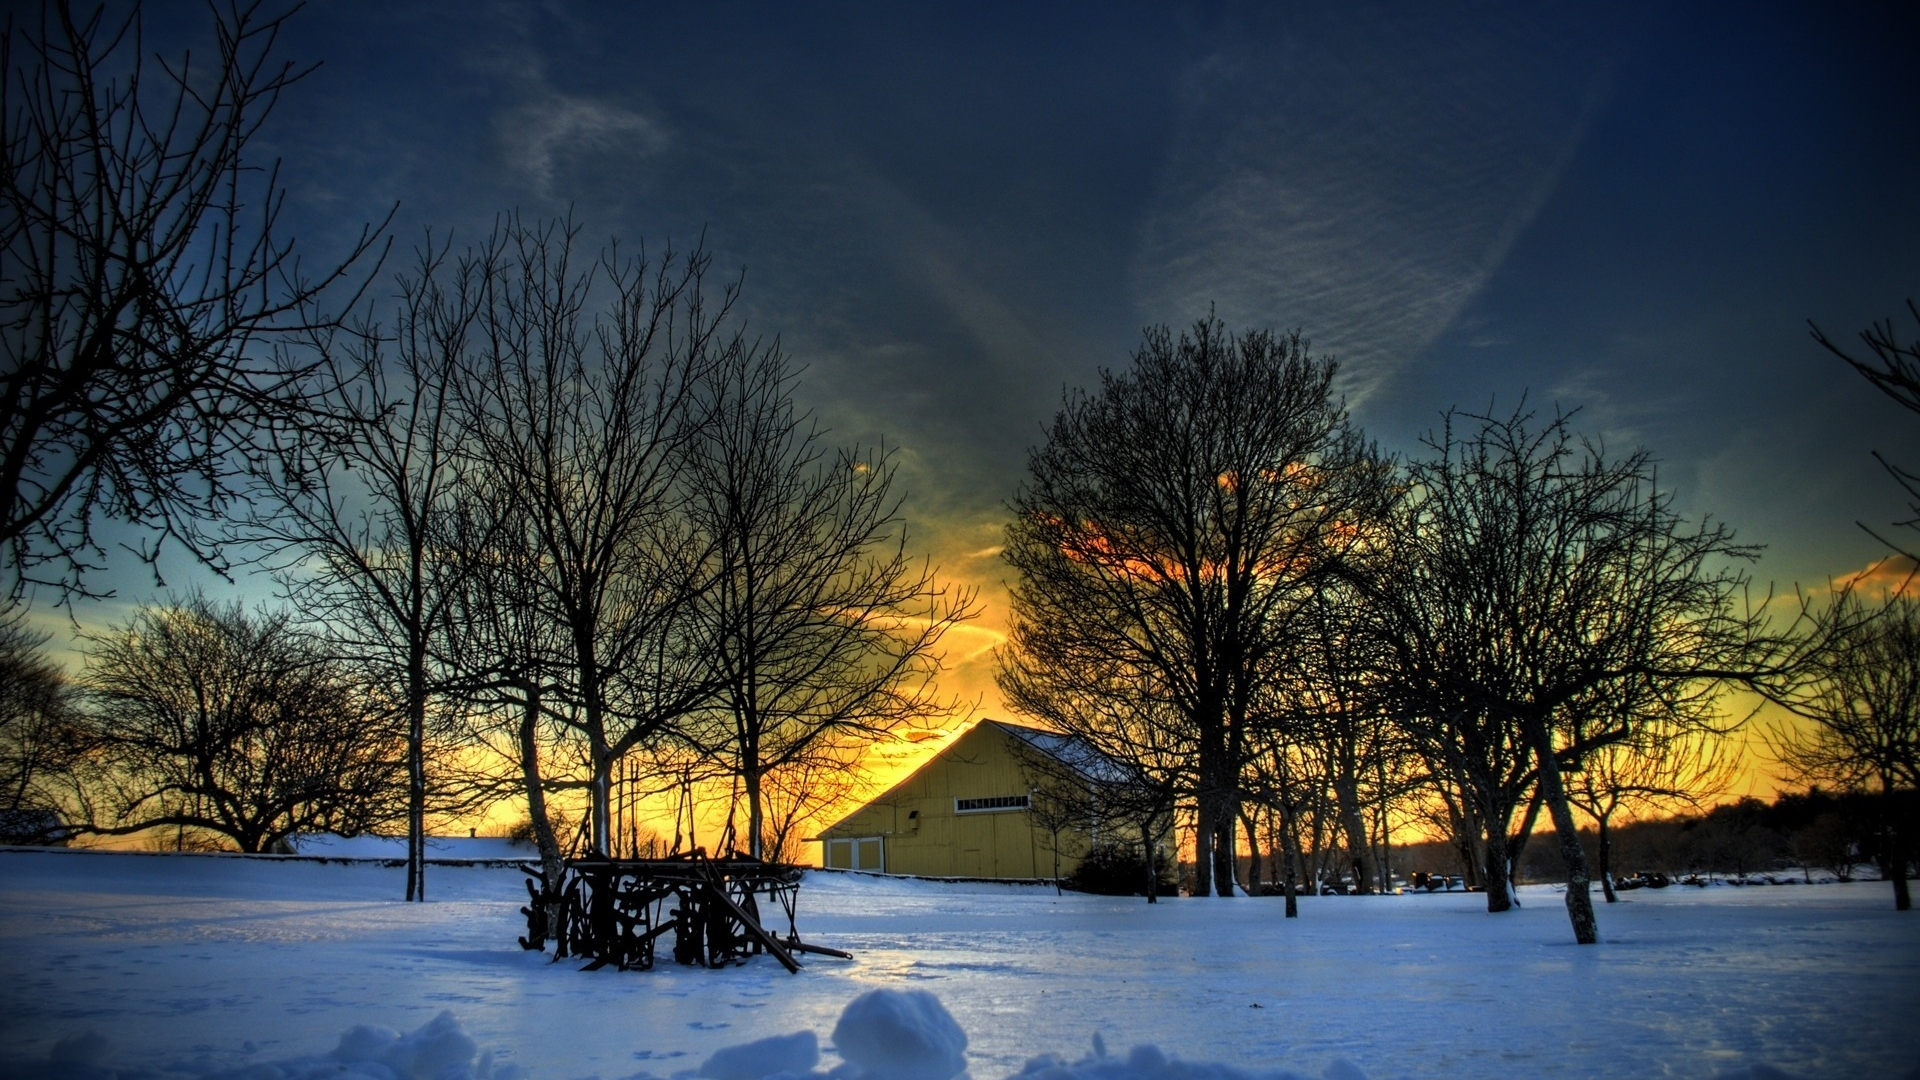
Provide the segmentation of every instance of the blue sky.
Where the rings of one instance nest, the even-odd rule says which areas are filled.
[[[1343,365],[1342,386],[1358,422],[1387,448],[1410,452],[1447,406],[1580,408],[1580,427],[1622,451],[1647,447],[1689,514],[1711,513],[1766,549],[1756,579],[1818,586],[1883,554],[1854,522],[1892,522],[1904,506],[1870,451],[1920,464],[1920,424],[1808,340],[1809,318],[1843,338],[1920,296],[1920,82],[1910,54],[1920,19],[1882,5],[1134,5],[922,9],[909,5],[425,4],[329,0],[294,16],[283,52],[324,66],[289,95],[258,147],[282,158],[291,218],[310,256],[321,256],[398,202],[394,235],[405,248],[426,228],[477,241],[504,209],[539,218],[571,211],[591,236],[686,247],[703,233],[718,270],[746,272],[745,312],[808,368],[801,392],[843,439],[899,446],[915,533],[954,577],[984,585],[991,610],[959,651],[960,685],[981,688],[999,609],[1001,510],[1062,391],[1126,363],[1143,324],[1191,322],[1213,305],[1232,327],[1298,328]],[[205,20],[197,4],[150,4],[149,47],[185,41]],[[126,578],[123,600],[151,596],[146,579]]]

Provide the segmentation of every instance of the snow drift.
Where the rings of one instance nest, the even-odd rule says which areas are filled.
[[[834,1046],[843,1060],[839,1067],[820,1071],[818,1039],[812,1031],[774,1037],[722,1049],[690,1073],[673,1074],[679,1080],[953,1080],[965,1073],[966,1034],[931,992],[878,989],[858,997],[847,1006],[833,1032]],[[360,1025],[346,1031],[331,1054],[255,1064],[236,1069],[197,1067],[192,1061],[165,1065],[111,1063],[111,1040],[91,1034],[57,1042],[48,1060],[35,1065],[18,1080],[165,1080],[176,1076],[232,1080],[528,1080],[516,1065],[496,1065],[490,1053],[482,1053],[451,1012],[444,1012],[414,1032],[401,1034],[380,1026]],[[1298,1074],[1245,1069],[1223,1064],[1182,1062],[1151,1046],[1137,1046],[1125,1058],[1109,1057],[1097,1036],[1093,1055],[1070,1064],[1052,1056],[1036,1057],[1010,1080],[1289,1080]],[[1357,1068],[1342,1062],[1328,1071],[1324,1080],[1367,1080]]]
[[[672,1080],[952,1080],[965,1074],[966,1035],[938,999],[929,992],[878,989],[858,997],[846,1007],[833,1031],[834,1045],[844,1062],[836,1068],[821,1071],[818,1038],[810,1031],[753,1041],[716,1051],[695,1071],[673,1074]],[[226,1069],[183,1063],[164,1066],[109,1064],[110,1040],[90,1035],[57,1042],[48,1060],[18,1075],[18,1080],[164,1080],[194,1076],[222,1080],[529,1080],[516,1065],[496,1065],[491,1053],[481,1053],[451,1012],[444,1012],[414,1032],[403,1035],[383,1027],[362,1024],[347,1031],[331,1054]],[[1090,1055],[1071,1062],[1049,1055],[1034,1058],[1007,1080],[1310,1080],[1298,1073],[1213,1062],[1185,1062],[1151,1045],[1136,1046],[1124,1056],[1111,1056],[1097,1034]],[[1719,1075],[1719,1080],[1793,1080],[1788,1074],[1762,1065]],[[1368,1080],[1364,1071],[1344,1060],[1331,1064],[1320,1080]]]

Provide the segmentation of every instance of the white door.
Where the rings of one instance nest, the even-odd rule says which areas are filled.
[[[826,841],[826,864],[828,868],[876,872],[885,872],[883,837],[876,836],[853,838],[831,838]]]

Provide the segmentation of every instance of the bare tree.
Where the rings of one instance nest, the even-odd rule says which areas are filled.
[[[553,760],[565,728],[551,709],[565,695],[566,629],[540,605],[540,552],[534,531],[523,520],[528,508],[512,489],[469,484],[447,518],[438,542],[463,569],[450,579],[451,594],[441,613],[444,621],[433,638],[440,670],[447,675],[446,692],[462,701],[469,739],[482,750],[482,760],[508,763],[509,773],[484,786],[509,789],[525,800],[530,831],[540,855],[543,883],[536,901],[547,907],[546,927],[551,931],[559,926],[564,853],[555,822],[562,819],[547,797],[586,786],[587,780],[569,782]]]
[[[1098,394],[1069,393],[1045,442],[1030,453],[1027,479],[1014,499],[1004,556],[1020,577],[1014,585],[1010,645],[1002,654],[1002,685],[1017,706],[1127,761],[1103,725],[1116,719],[1127,728],[1144,698],[1170,704],[1192,745],[1180,786],[1191,793],[1196,817],[1196,891],[1232,893],[1239,776],[1248,752],[1249,711],[1267,660],[1284,638],[1287,619],[1352,535],[1345,526],[1385,491],[1372,456],[1332,396],[1333,363],[1310,357],[1300,335],[1232,334],[1211,316],[1176,336],[1165,327],[1148,329],[1129,371],[1102,373]],[[1120,695],[1114,705],[1088,708],[1087,694],[1098,689]]]
[[[774,862],[799,863],[803,857],[801,845],[805,832],[851,799],[865,778],[862,762],[864,747],[857,744],[839,744],[830,740],[816,743],[807,754],[782,766],[768,770],[764,775],[762,857]]]
[[[428,806],[428,721],[447,678],[434,662],[433,636],[443,627],[465,563],[447,557],[445,520],[461,496],[466,466],[457,414],[455,380],[474,334],[486,272],[486,252],[449,262],[447,248],[428,241],[413,272],[399,278],[398,308],[392,325],[320,340],[320,351],[334,371],[333,410],[354,420],[337,439],[267,462],[259,477],[267,500],[250,513],[241,531],[248,539],[266,544],[284,560],[277,565],[292,601],[322,626],[336,648],[379,680],[397,688],[408,734],[408,860],[405,899],[425,900],[425,823]]]
[[[1887,813],[1884,871],[1893,884],[1897,911],[1912,908],[1906,877],[1906,839],[1894,825],[1893,793],[1920,789],[1920,599],[1891,593],[1876,611],[1851,590],[1838,596],[1824,622],[1841,630],[1826,639],[1806,678],[1784,702],[1813,726],[1778,726],[1770,737],[1775,754],[1799,780],[1834,784],[1846,788],[1877,781]]]
[[[520,505],[512,521],[527,532],[507,546],[532,557],[509,565],[529,576],[521,593],[563,636],[565,672],[541,710],[567,725],[584,744],[594,851],[605,854],[611,839],[611,779],[617,761],[645,741],[661,735],[709,698],[691,608],[706,554],[681,509],[679,477],[698,388],[720,358],[740,343],[729,316],[738,288],[730,285],[711,308],[701,288],[709,260],[699,251],[682,260],[669,251],[653,266],[610,249],[588,266],[575,265],[578,228],[568,221],[533,228],[511,218],[493,242],[502,254],[490,268],[476,346],[460,379],[477,484]]]
[[[246,852],[264,851],[298,831],[325,830],[351,835],[399,820],[405,810],[397,782],[405,757],[404,736],[387,704],[372,701],[295,629],[287,611],[249,613],[237,605],[220,606],[197,594],[176,604],[141,608],[122,626],[91,638],[84,681],[88,722],[103,759],[103,804],[112,821],[88,828],[101,835],[124,835],[166,825],[222,836]]]
[[[685,475],[688,512],[710,558],[695,605],[706,667],[716,692],[705,723],[687,733],[740,779],[748,808],[747,851],[759,858],[764,851],[763,781],[769,772],[808,760],[816,745],[882,741],[901,727],[954,711],[933,689],[945,632],[978,612],[973,591],[944,586],[928,563],[909,556],[893,454],[887,450],[833,450],[811,417],[798,413],[792,395],[797,378],[777,346],[755,347],[735,341],[702,387]]]
[[[1302,819],[1311,815],[1323,792],[1317,787],[1306,764],[1304,746],[1297,741],[1273,737],[1279,729],[1275,724],[1266,726],[1266,736],[1256,741],[1254,754],[1248,762],[1242,780],[1247,796],[1250,844],[1257,848],[1260,836],[1252,826],[1264,816],[1268,829],[1268,847],[1276,859],[1275,871],[1282,882],[1286,919],[1299,917],[1298,898],[1305,859],[1300,840]],[[1255,874],[1249,886],[1257,888],[1261,883]]]
[[[1597,832],[1597,870],[1606,902],[1615,903],[1612,829],[1619,815],[1651,810],[1699,809],[1703,803],[1727,790],[1737,764],[1726,756],[1723,735],[1711,723],[1663,722],[1656,716],[1643,716],[1630,721],[1633,733],[1620,741],[1606,743],[1583,754],[1576,769],[1564,775],[1569,802],[1594,822]]]
[[[66,819],[83,793],[78,777],[91,748],[75,715],[72,687],[64,671],[44,654],[45,639],[27,628],[23,609],[0,614],[0,843],[55,843],[66,836]]]
[[[1030,766],[1025,770],[1029,786],[1029,818],[1036,828],[1046,833],[1044,843],[1052,859],[1052,878],[1058,894],[1062,892],[1063,858],[1083,858],[1091,849],[1091,841],[1101,809],[1090,790],[1045,772],[1036,772]]]
[[[1284,744],[1264,754],[1263,778],[1270,787],[1281,774],[1272,763],[1290,756],[1295,764],[1287,773],[1295,784],[1318,785],[1344,841],[1349,857],[1342,876],[1349,874],[1357,892],[1371,892],[1376,882],[1385,889],[1385,830],[1377,838],[1367,819],[1378,818],[1383,804],[1403,794],[1408,785],[1406,761],[1413,751],[1403,732],[1389,720],[1387,691],[1381,683],[1390,661],[1355,621],[1363,606],[1360,595],[1338,580],[1323,583],[1297,613],[1286,647],[1275,655],[1255,727],[1255,740]],[[1280,793],[1295,807],[1305,806],[1303,792],[1292,790]]]
[[[1761,620],[1739,605],[1747,582],[1731,565],[1755,554],[1720,523],[1689,524],[1677,516],[1644,451],[1620,459],[1573,435],[1567,415],[1537,425],[1524,407],[1507,417],[1449,415],[1441,432],[1428,440],[1433,456],[1408,463],[1411,499],[1382,574],[1355,576],[1379,611],[1374,623],[1395,662],[1388,684],[1401,696],[1398,710],[1455,782],[1473,793],[1487,843],[1489,910],[1503,910],[1511,863],[1506,827],[1520,795],[1538,785],[1535,801],[1549,813],[1570,875],[1565,899],[1577,941],[1598,940],[1588,889],[1590,877],[1567,794],[1565,774],[1599,747],[1631,737],[1637,718],[1593,704],[1628,687],[1665,699],[1728,680],[1750,680],[1772,671],[1774,642],[1763,638]],[[1454,432],[1456,418],[1468,422],[1465,435]]]
[[[1483,587],[1473,553],[1454,538],[1441,539],[1408,510],[1404,541],[1396,542],[1388,559],[1372,564],[1358,580],[1368,600],[1370,634],[1383,645],[1389,712],[1423,756],[1446,811],[1447,831],[1471,849],[1467,860],[1485,891],[1489,912],[1507,911],[1512,905],[1511,870],[1527,829],[1514,830],[1515,818],[1536,784],[1536,772],[1528,740],[1515,713],[1483,707],[1473,686],[1471,664],[1497,655],[1499,630],[1484,616],[1488,605],[1474,593]]]
[[[1909,410],[1920,414],[1920,339],[1902,343],[1895,335],[1891,319],[1874,324],[1858,335],[1871,357],[1858,357],[1843,349],[1816,326],[1810,324],[1812,336],[1822,347],[1848,364],[1888,396]],[[1890,460],[1876,451],[1875,457],[1907,494],[1914,517],[1896,525],[1920,531],[1920,475]],[[1875,532],[1863,523],[1862,528],[1905,556],[1911,564],[1920,564],[1920,545],[1901,546]],[[1920,323],[1920,306],[1909,300],[1907,309]]]
[[[246,154],[283,92],[312,70],[273,56],[286,16],[264,17],[257,2],[216,8],[211,64],[145,55],[138,5],[118,22],[58,0],[42,5],[38,18],[7,25],[0,99],[0,256],[7,268],[0,289],[0,488],[9,492],[0,515],[0,541],[11,596],[40,584],[68,599],[90,594],[86,579],[107,557],[95,524],[109,518],[147,530],[136,551],[151,563],[172,540],[217,570],[228,562],[207,528],[235,502],[241,465],[328,423],[317,366],[271,346],[336,320],[321,301],[345,286],[336,311],[355,300],[349,273],[372,252],[378,230],[368,230],[339,263],[318,272],[300,265],[280,223],[285,198],[275,167],[263,168]]]

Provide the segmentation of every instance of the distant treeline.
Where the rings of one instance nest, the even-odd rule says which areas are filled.
[[[1656,872],[1677,880],[1694,875],[1702,879],[1768,877],[1778,880],[1850,880],[1861,875],[1889,879],[1886,850],[1889,825],[1908,836],[1920,822],[1920,799],[1913,793],[1829,792],[1816,787],[1803,792],[1780,794],[1771,804],[1750,796],[1700,813],[1632,823],[1613,829],[1611,864],[1617,877]],[[1564,882],[1567,869],[1555,845],[1529,844],[1518,875],[1526,882]],[[1444,843],[1408,847],[1399,861],[1406,868],[1458,873],[1459,860]],[[1597,835],[1591,828],[1581,832],[1590,859],[1598,861]],[[1905,871],[1912,878],[1913,866],[1909,857]]]

